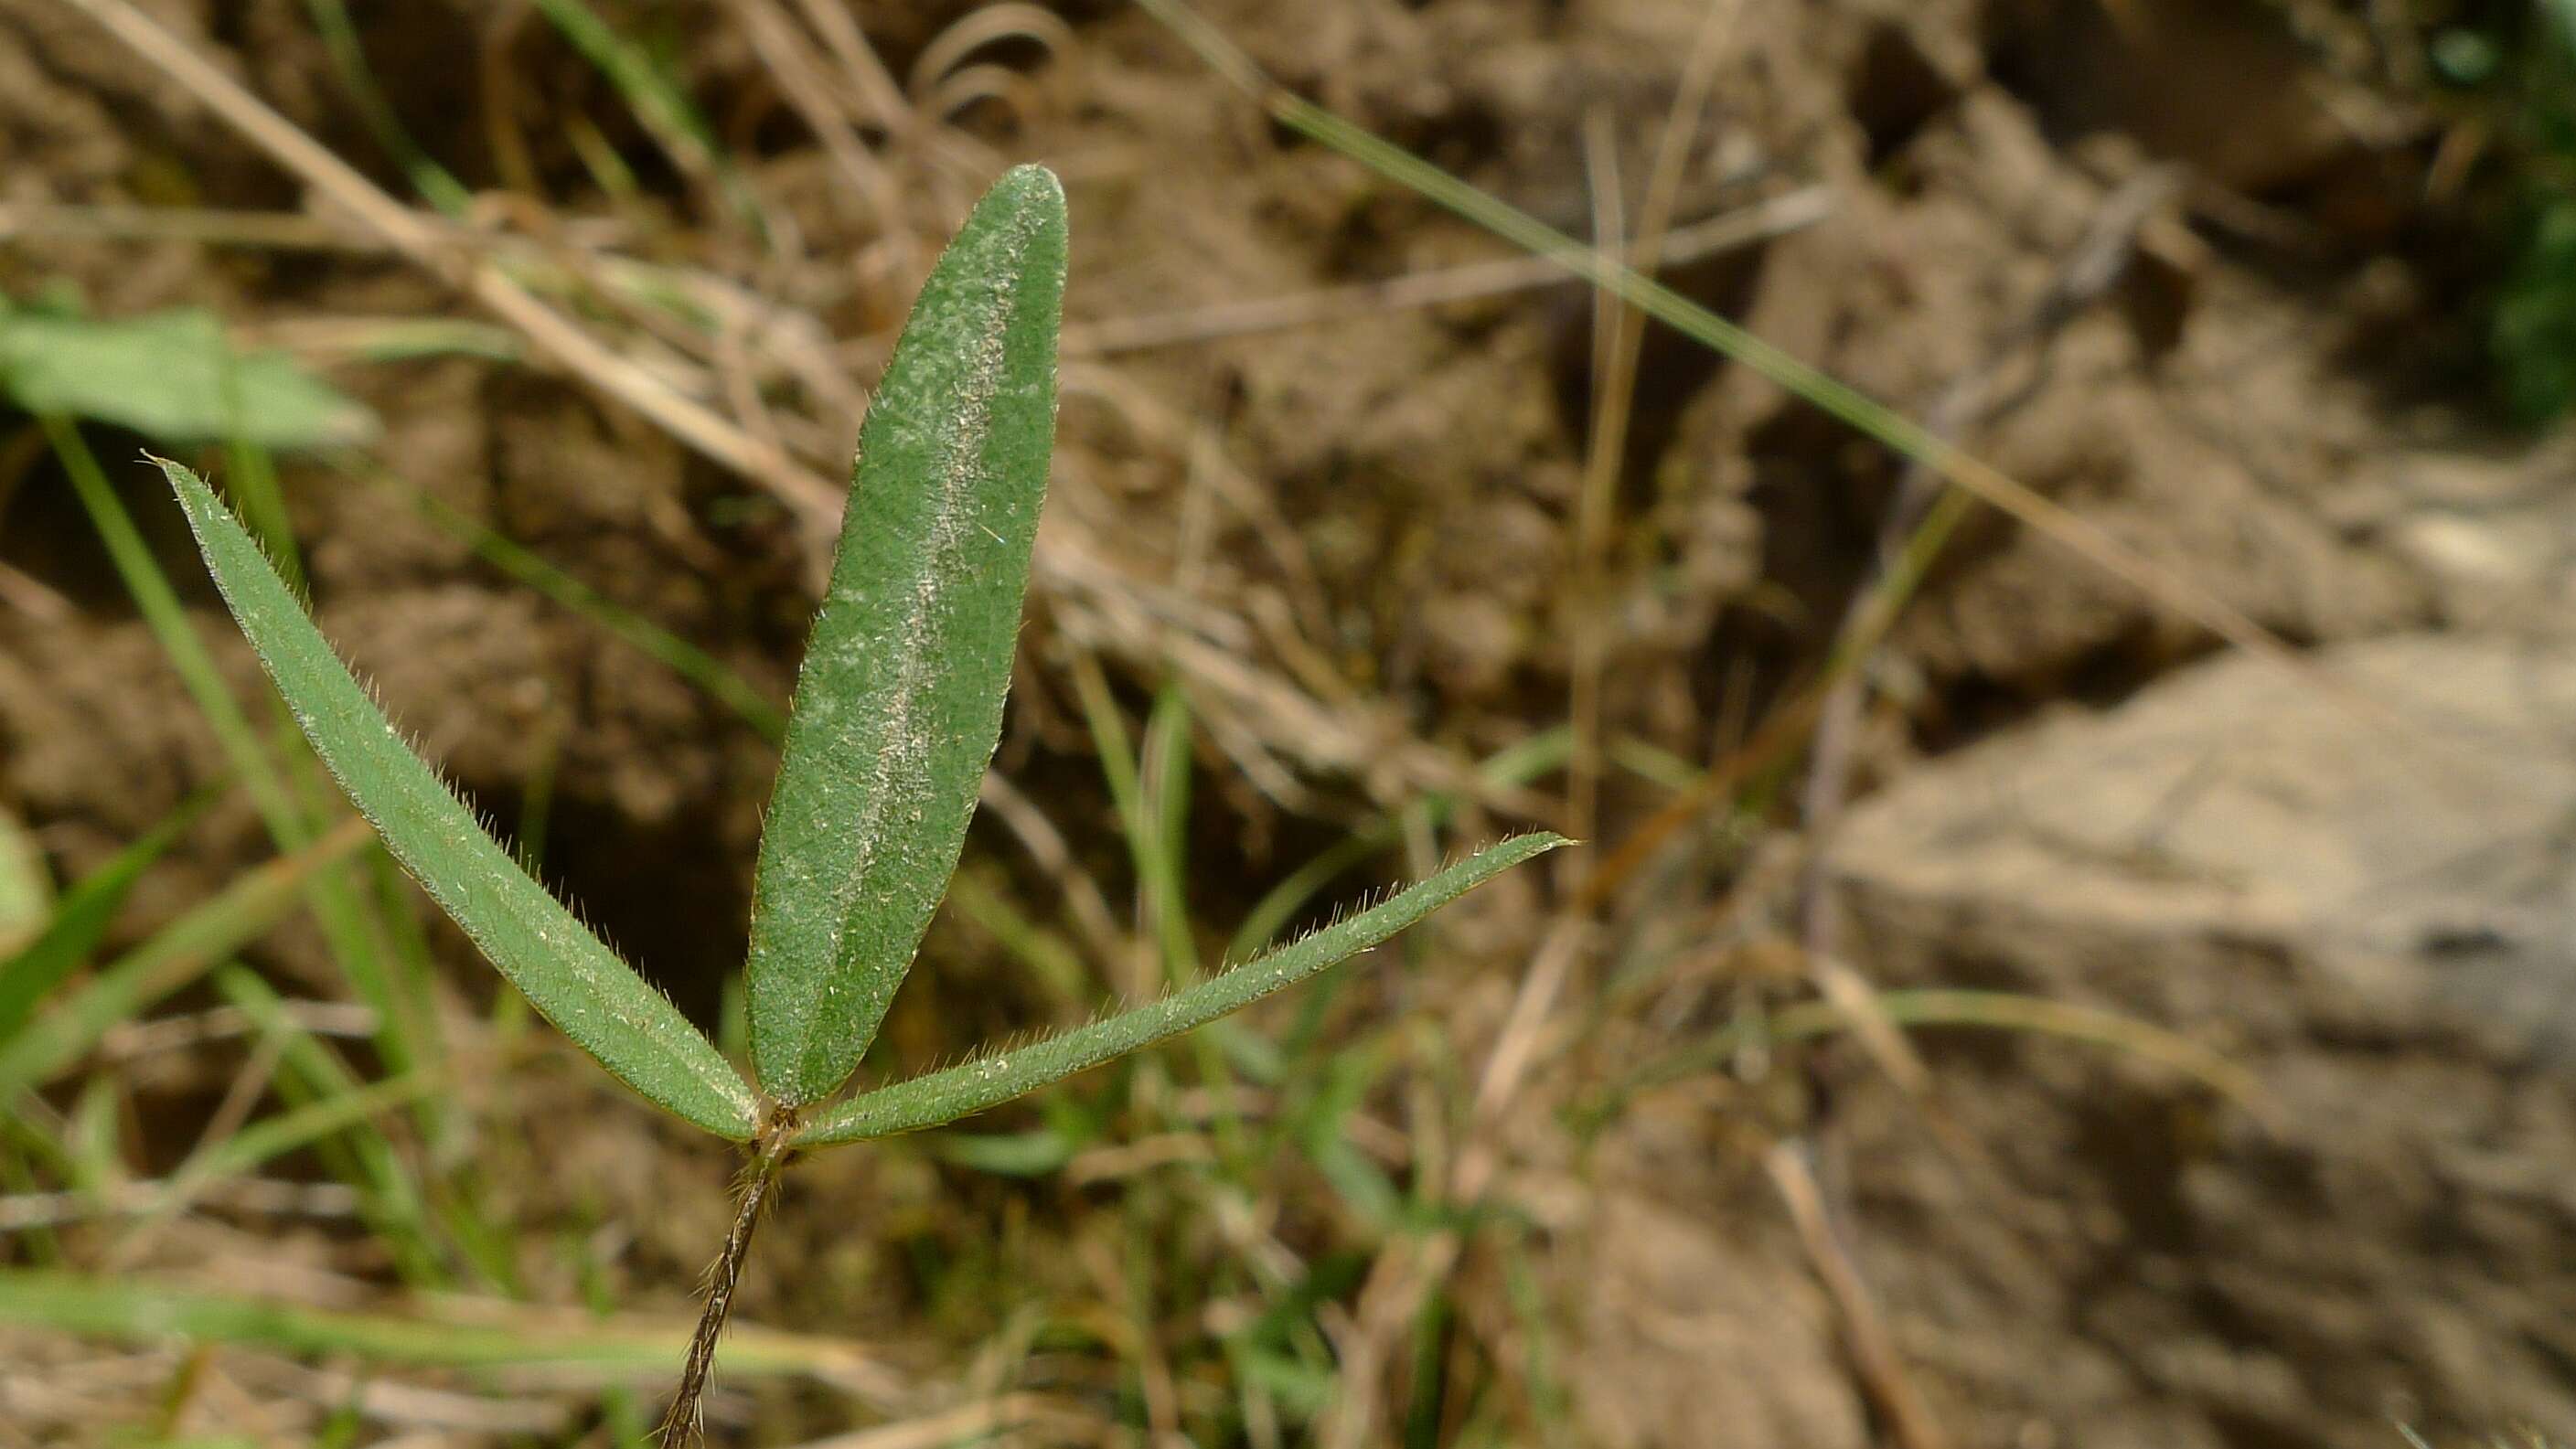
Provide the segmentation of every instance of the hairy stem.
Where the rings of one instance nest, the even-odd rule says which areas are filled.
[[[774,1192],[776,1182],[791,1154],[791,1141],[796,1124],[793,1109],[777,1109],[751,1145],[750,1158],[736,1185],[737,1213],[722,1249],[709,1271],[706,1302],[688,1350],[680,1383],[659,1434],[659,1449],[684,1449],[702,1430],[701,1399],[710,1374],[717,1343],[724,1328],[756,1227]]]

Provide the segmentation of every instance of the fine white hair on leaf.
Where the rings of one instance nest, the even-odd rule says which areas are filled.
[[[431,774],[482,832],[515,861],[521,858],[516,842],[500,828],[497,816],[469,793],[437,763],[425,745],[426,737],[404,726],[388,704],[374,675],[363,672],[336,645],[332,647],[403,747],[423,763]],[[556,901],[617,963],[634,972],[633,960],[595,919],[586,901],[550,886],[536,872],[528,872],[530,879]],[[639,970],[635,974],[669,1001],[669,991]],[[360,810],[381,832],[382,824],[361,805]],[[406,865],[405,873],[417,881],[419,876]],[[338,768],[324,761],[338,781]]]
[[[333,778],[365,815],[396,859],[546,1018],[649,1100],[713,1132],[748,1138],[758,1127],[758,1096],[657,986],[644,980],[586,922],[577,904],[568,904],[531,876],[499,840],[490,820],[391,718],[374,683],[353,672],[317,627],[309,608],[284,582],[241,521],[189,469],[162,463],[223,597]]]

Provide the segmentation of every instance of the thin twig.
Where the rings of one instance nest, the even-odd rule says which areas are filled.
[[[1625,347],[1626,308],[1615,292],[1599,288],[1594,295],[1591,377],[1592,418],[1574,524],[1574,605],[1568,710],[1573,744],[1567,761],[1566,829],[1579,840],[1596,837],[1603,662],[1609,648],[1603,612],[1607,602],[1607,546],[1619,467],[1633,398],[1634,370]],[[1594,247],[1614,252],[1625,249],[1626,220],[1615,138],[1608,109],[1596,104],[1585,111],[1581,135],[1591,202]],[[1579,858],[1569,868],[1579,872],[1584,866]]]
[[[59,591],[5,561],[0,561],[0,603],[41,624],[57,625],[77,617],[78,609]]]
[[[388,249],[383,239],[325,217],[280,211],[72,204],[0,204],[0,238],[59,237],[179,242],[276,250],[374,255]]]
[[[1502,1172],[1506,1159],[1501,1137],[1509,1107],[1528,1080],[1546,1024],[1579,959],[1596,945],[1586,917],[1563,911],[1536,950],[1479,1078],[1454,1170],[1437,1190],[1445,1202],[1461,1205],[1480,1203]],[[1340,1397],[1320,1439],[1327,1449],[1356,1449],[1379,1441],[1373,1391],[1406,1327],[1415,1323],[1424,1298],[1455,1271],[1468,1242],[1457,1228],[1444,1229],[1388,1245],[1371,1267],[1348,1328],[1336,1335],[1335,1348],[1342,1362]],[[1429,1157],[1417,1147],[1417,1170]]]
[[[1573,835],[1589,840],[1595,833],[1602,762],[1603,697],[1611,634],[1608,554],[1616,511],[1618,478],[1625,464],[1646,318],[1613,289],[1596,290],[1596,353],[1593,386],[1593,418],[1575,527],[1578,616],[1573,634],[1569,710],[1574,745],[1568,761],[1568,815]],[[1711,0],[1681,73],[1651,164],[1632,267],[1651,275],[1663,260],[1686,157],[1696,142],[1700,113],[1705,109],[1739,0]],[[1627,256],[1614,137],[1609,133],[1606,110],[1586,114],[1586,154],[1595,156],[1595,245]]]
[[[2209,588],[2182,576],[2091,520],[1953,445],[1932,436],[1911,419],[1594,248],[1583,245],[1271,80],[1250,57],[1182,0],[1135,0],[1217,72],[1246,91],[1276,123],[1334,149],[1463,217],[1551,259],[1578,277],[1622,296],[1867,435],[1907,455],[2147,599],[2340,700],[2396,736],[2433,749],[2443,742],[2356,690],[2344,688],[2300,656],[2294,646]]]
[[[1082,1436],[1075,1431],[1100,1430],[1104,1443],[1108,1433],[1070,1400],[1021,1391],[985,1401],[964,1404],[911,1419],[806,1442],[797,1449],[940,1449],[944,1446],[972,1442],[1021,1442],[1009,1437],[1016,1431],[1043,1427],[1062,1430],[1076,1443]]]
[[[428,1443],[441,1446],[471,1435],[474,1443],[503,1438],[554,1441],[565,1435],[579,1411],[572,1396],[543,1397],[446,1390],[398,1381],[367,1370],[340,1371],[313,1368],[268,1355],[240,1354],[227,1359],[233,1374],[314,1406],[317,1418],[348,1406],[381,1425],[436,1434]],[[379,1445],[407,1441],[379,1438]]]
[[[223,1179],[191,1189],[170,1181],[133,1181],[108,1184],[97,1189],[29,1192],[0,1197],[0,1234],[22,1232],[105,1217],[148,1216],[162,1212],[185,1191],[226,1210],[275,1217],[349,1218],[362,1207],[358,1191],[340,1183],[293,1183],[261,1178]]]
[[[1275,297],[1066,324],[1061,345],[1064,356],[1099,356],[1319,325],[1335,321],[1445,305],[1578,282],[1559,262],[1544,257],[1516,256]],[[1833,187],[1818,182],[1672,230],[1653,256],[1643,245],[1629,248],[1621,258],[1627,265],[1646,271],[1657,258],[1666,267],[1697,261],[1776,239],[1815,225],[1834,210]]]
[[[1836,1307],[1848,1349],[1869,1396],[1878,1409],[1900,1449],[1947,1449],[1948,1441],[1915,1388],[1862,1275],[1832,1223],[1820,1189],[1803,1153],[1793,1144],[1782,1141],[1766,1152],[1765,1164],[1811,1262]]]
[[[1094,964],[1110,970],[1125,957],[1124,938],[1096,881],[1077,862],[1063,835],[1039,807],[997,770],[987,773],[980,788],[980,805],[1011,832],[1035,865],[1050,879],[1093,954]]]
[[[1003,0],[971,10],[932,38],[916,58],[906,84],[916,114],[937,114],[930,103],[944,81],[967,68],[962,63],[974,52],[1002,40],[1017,39],[1035,43],[1050,59],[1069,53],[1076,41],[1070,25],[1059,16],[1023,0]]]
[[[810,52],[810,44],[775,0],[731,0],[753,44],[791,106],[799,113],[833,162],[851,182],[851,195],[865,197],[880,236],[902,240],[902,252],[894,259],[909,267],[910,239],[906,233],[900,188],[878,156],[866,147],[847,111],[838,103]]]
[[[102,1036],[94,1057],[101,1063],[127,1063],[143,1057],[246,1034],[259,1026],[256,1020],[238,1007],[224,1006],[186,1015],[117,1023]],[[292,1001],[281,1004],[279,1018],[302,1031],[324,1036],[363,1038],[375,1035],[380,1023],[373,1009],[350,1002]]]
[[[798,517],[812,575],[819,584],[837,534],[847,491],[671,385],[638,361],[621,355],[508,275],[490,247],[394,200],[125,0],[64,0],[95,21],[326,199],[350,213],[402,255],[464,290],[570,373],[640,413],[694,451],[765,487]],[[1457,788],[1524,815],[1545,810],[1528,798],[1508,803],[1463,766],[1434,750],[1385,739],[1349,711],[1336,711],[1247,669],[1238,654],[1149,619],[1139,584],[1064,540],[1067,530],[1056,529],[1038,545],[1033,585],[1062,591],[1098,635],[1128,656],[1167,660],[1199,689],[1215,688],[1270,746],[1314,765],[1362,770],[1379,786],[1403,780],[1413,788]],[[828,45],[848,60],[866,58],[823,28]],[[1283,775],[1269,782],[1273,794],[1292,794],[1295,784]],[[1192,600],[1180,614],[1199,621],[1207,612]],[[1318,754],[1314,741],[1343,746]]]
[[[913,120],[899,87],[858,26],[848,6],[827,0],[799,0],[800,9],[842,68],[845,79],[859,103],[868,109],[875,124],[897,134]]]
[[[67,0],[327,199],[352,213],[417,264],[451,282],[528,336],[538,351],[608,395],[648,416],[695,451],[734,471],[763,482],[800,515],[819,524],[810,534],[827,540],[835,531],[846,493],[617,353],[513,280],[487,259],[454,244],[444,229],[393,199],[126,0]]]

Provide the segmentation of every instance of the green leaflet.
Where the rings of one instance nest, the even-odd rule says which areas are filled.
[[[814,1117],[796,1136],[796,1145],[810,1148],[880,1137],[931,1127],[977,1112],[1155,1042],[1193,1029],[1310,977],[1393,936],[1487,880],[1567,842],[1562,836],[1541,832],[1513,838],[1449,867],[1377,905],[1240,966],[1142,1007],[1026,1046],[859,1095]]]
[[[191,470],[157,459],[169,478],[228,605],[320,756],[393,853],[500,970],[559,1028],[643,1096],[686,1120],[728,1137],[749,1138],[757,1123],[757,1102],[748,1085],[666,999],[635,974],[508,856],[428,765],[415,756],[331,649],[243,527]]]
[[[1044,168],[1022,166],[1003,177],[979,204],[929,276],[863,426],[855,478],[830,587],[810,633],[757,869],[748,972],[750,1046],[763,1088],[791,1106],[814,1102],[846,1080],[872,1040],[956,865],[982,778],[996,745],[1050,452],[1067,227],[1062,189]]]

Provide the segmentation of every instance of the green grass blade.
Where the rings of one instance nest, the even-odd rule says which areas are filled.
[[[394,160],[422,197],[445,216],[461,217],[474,199],[469,188],[427,154],[404,125],[370,69],[355,24],[343,0],[306,0],[305,7],[352,103],[381,149]]]
[[[368,1123],[445,1085],[439,1078],[417,1073],[372,1083],[335,1096],[312,1101],[249,1124],[240,1131],[192,1156],[173,1173],[163,1200],[154,1207],[155,1215],[179,1211],[214,1182],[242,1173],[275,1158]]]
[[[690,1339],[689,1323],[600,1323],[498,1303],[480,1304],[470,1320],[458,1302],[453,1321],[336,1311],[139,1281],[14,1268],[0,1270],[0,1324],[144,1342],[176,1339],[253,1345],[290,1353],[504,1373],[560,1368],[614,1376],[666,1374]],[[854,1342],[736,1327],[726,1335],[725,1370],[735,1376],[806,1375],[875,1386],[888,1374],[871,1353]]]
[[[710,654],[606,596],[536,552],[449,505],[372,459],[354,456],[343,461],[346,470],[401,496],[435,526],[468,544],[478,556],[519,583],[588,620],[662,664],[727,707],[773,743],[785,737],[786,712],[754,686]]]
[[[281,852],[304,845],[312,833],[250,719],[231,692],[179,596],[80,431],[68,415],[44,414],[38,419],[114,567],[159,647],[202,714]]]
[[[2010,515],[2084,561],[2235,646],[2277,662],[2292,662],[2294,652],[2281,638],[2205,588],[2165,569],[2094,524],[1877,400],[1597,249],[1585,245],[1395,144],[1273,83],[1248,56],[1181,0],[1137,0],[1138,6],[1169,28],[1220,74],[1258,99],[1276,123],[1325,146],[1517,246],[1562,265],[1568,272],[1701,344],[1741,364],[1836,419]]]
[[[656,62],[653,53],[623,33],[583,0],[534,0],[535,8],[608,79],[662,151],[691,179],[711,184],[738,219],[758,232],[762,225],[760,201],[716,140],[714,129],[692,101]]]
[[[846,1080],[874,1035],[954,870],[1001,721],[1050,451],[1066,233],[1064,194],[1050,172],[1029,166],[1008,173],[975,209],[928,279],[863,426],[854,483],[830,587],[814,624],[791,713],[756,879],[748,976],[751,1053],[762,1086],[790,1105],[816,1101]]]
[[[978,872],[968,868],[952,877],[946,905],[986,934],[1031,975],[1058,1006],[1075,1013],[1088,995],[1092,975],[1080,951],[1059,933],[1025,914],[1007,892]]]
[[[56,913],[53,884],[40,847],[24,824],[4,809],[0,809],[0,960],[4,960],[44,932]]]
[[[1199,975],[1198,955],[1190,930],[1183,859],[1188,793],[1188,701],[1178,686],[1167,683],[1158,693],[1147,723],[1142,752],[1134,750],[1104,674],[1086,657],[1075,670],[1075,686],[1137,876],[1141,913],[1153,921],[1167,983],[1176,986],[1190,985]],[[1266,935],[1251,945],[1256,948],[1270,938]]]
[[[1404,823],[1397,813],[1387,813],[1326,848],[1280,880],[1254,904],[1231,939],[1225,955],[1230,959],[1244,958],[1280,933],[1337,876],[1402,843]],[[1523,786],[1563,766],[1571,751],[1571,730],[1561,725],[1540,732],[1488,757],[1477,766],[1477,776],[1494,786]],[[1444,826],[1456,809],[1457,797],[1443,792],[1420,797],[1407,808],[1420,810],[1427,826]]]
[[[0,1045],[11,1041],[28,1022],[36,1004],[67,979],[98,946],[130,891],[146,869],[163,856],[215,797],[206,793],[190,801],[75,885],[59,902],[43,932],[14,953],[0,957]]]
[[[1899,1027],[1966,1027],[2062,1038],[2120,1051],[2182,1074],[2268,1121],[2271,1100],[2252,1071],[2188,1036],[2118,1013],[2020,993],[1970,989],[1926,988],[1877,992],[1873,1009]],[[1855,1020],[1847,1009],[1826,1000],[1796,1002],[1766,1017],[1734,1020],[1689,1047],[1641,1067],[1606,1092],[1588,1117],[1595,1122],[1616,1114],[1635,1094],[1688,1076],[1717,1070],[1748,1046],[1785,1044],[1852,1029]]]
[[[415,1286],[445,1286],[449,1277],[429,1228],[429,1214],[421,1186],[391,1139],[373,1125],[351,1133],[343,1143],[317,1143],[318,1153],[329,1170],[362,1193],[360,1216],[388,1248],[402,1276]],[[333,1049],[290,1017],[284,1000],[264,980],[245,968],[233,966],[218,970],[212,980],[225,999],[248,1016],[263,1039],[280,1043],[281,1070],[273,1088],[291,1108],[340,1097],[360,1090],[364,1083]]]
[[[1231,970],[1117,1016],[1022,1047],[863,1094],[820,1114],[797,1135],[798,1146],[817,1147],[892,1135],[934,1126],[978,1112],[1144,1046],[1196,1028],[1307,978],[1388,939],[1501,872],[1569,842],[1542,831],[1505,841],[1435,874],[1381,903]]]
[[[228,604],[315,748],[394,854],[490,959],[557,1027],[650,1101],[713,1132],[748,1138],[758,1117],[754,1093],[666,998],[635,974],[544,888],[524,874],[431,768],[413,753],[331,649],[241,525],[189,469],[161,460]]]
[[[367,832],[354,818],[293,855],[279,857],[236,878],[223,892],[191,910],[99,972],[96,977],[28,1029],[0,1045],[0,1104],[12,1101],[18,1089],[40,1083],[85,1053],[110,1027],[135,1016],[161,998],[198,978],[299,908],[305,886],[317,874],[367,844]]]

